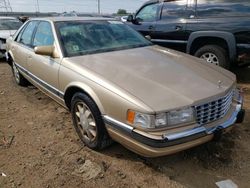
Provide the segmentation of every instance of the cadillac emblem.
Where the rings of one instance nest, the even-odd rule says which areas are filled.
[[[222,88],[222,81],[220,79],[218,82],[218,88]]]

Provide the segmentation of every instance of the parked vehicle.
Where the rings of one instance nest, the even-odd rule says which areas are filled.
[[[15,33],[19,28],[22,24],[17,18],[11,17],[0,17],[0,58],[6,57],[5,56],[6,46],[6,39]]]
[[[126,22],[128,17],[129,16],[123,16],[120,18],[122,22]]]
[[[227,68],[231,65],[236,62],[236,64],[242,63],[246,64],[250,63],[250,0],[229,0],[225,1],[217,0],[150,0],[143,5],[136,13],[134,16],[130,15],[126,23],[138,31],[140,31],[144,36],[149,35],[152,39],[153,42],[163,46],[173,48],[204,59],[208,62]]]
[[[220,67],[208,64],[198,59],[183,53],[163,48],[153,44],[138,33],[122,22],[104,18],[56,18],[45,18],[29,20],[13,37],[7,41],[8,57],[8,62],[12,66],[15,79],[18,85],[25,86],[28,80],[48,95],[71,111],[75,128],[81,140],[90,148],[98,150],[108,146],[111,142],[111,138],[133,151],[143,156],[154,157],[174,153],[201,144],[221,135],[222,133],[231,129],[235,122],[239,123],[243,121],[244,113],[241,94],[236,87],[236,78],[234,74]]]

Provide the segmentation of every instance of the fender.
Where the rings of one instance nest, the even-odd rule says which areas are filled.
[[[12,66],[11,58],[15,63],[15,61],[14,56],[12,52],[13,51],[7,51],[6,54],[6,60],[9,65]]]
[[[234,35],[232,33],[220,31],[196,31],[198,32],[193,32],[189,37],[186,50],[186,53],[190,54],[192,45],[195,39],[202,37],[214,37],[224,39],[227,43],[229,51],[229,57],[231,61],[234,61],[236,58],[236,41]]]
[[[64,91],[65,91],[64,95],[65,97],[65,95],[70,88],[75,87],[79,89],[80,89],[91,97],[98,107],[102,115],[104,113],[104,109],[102,104],[99,99],[99,98],[93,90],[92,88],[82,82],[71,82],[71,83],[67,85]]]

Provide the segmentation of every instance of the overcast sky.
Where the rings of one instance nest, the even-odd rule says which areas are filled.
[[[90,12],[92,13],[97,12],[97,5],[98,0],[71,0],[73,1],[67,0],[38,0],[40,12],[62,12],[67,11],[67,12],[71,11],[84,12]],[[100,0],[101,4],[101,13],[116,13],[119,8],[121,8],[125,9],[129,12],[133,12],[139,8],[143,3],[147,1],[148,0]],[[33,12],[38,10],[37,5],[37,0],[9,0],[12,7],[13,11],[26,11]]]

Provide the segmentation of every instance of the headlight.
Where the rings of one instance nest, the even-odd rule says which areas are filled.
[[[160,113],[162,114],[157,114],[155,117],[155,125],[156,127],[160,127],[166,125],[167,125],[167,113]]]
[[[144,114],[139,112],[135,112],[131,110],[129,110],[127,114],[127,119],[128,123],[129,123],[137,127],[146,128],[154,128],[154,126],[152,122],[153,117],[151,116],[153,115]]]
[[[169,126],[174,125],[186,123],[194,121],[194,109],[190,107],[190,108],[183,109],[179,110],[171,111],[167,113],[163,113],[154,115],[142,114],[144,113],[137,112],[130,110],[128,110],[127,116],[127,120],[129,124],[136,126],[134,127],[149,128],[157,128],[166,126],[171,125]]]
[[[183,109],[174,111],[170,111],[168,114],[168,123],[169,125],[173,125],[185,123],[189,122],[194,121],[194,112],[193,108],[185,108],[187,109]]]

